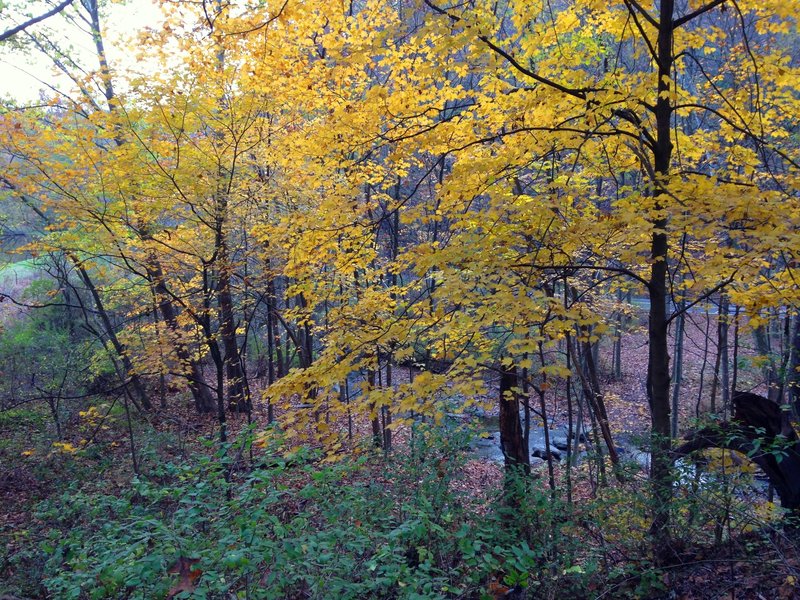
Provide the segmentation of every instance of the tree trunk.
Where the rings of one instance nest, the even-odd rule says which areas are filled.
[[[683,371],[683,353],[685,322],[685,311],[686,302],[682,299],[679,304],[678,309],[680,311],[676,319],[676,324],[674,338],[673,377],[672,402],[672,413],[671,432],[673,437],[677,437],[678,433],[679,402]]]
[[[276,341],[275,336],[277,332],[276,319],[274,312],[275,308],[274,285],[271,275],[267,285],[267,304],[268,308],[267,315],[267,363],[268,385],[271,386],[276,380],[276,371],[275,367],[276,359]],[[267,406],[267,419],[270,424],[274,421],[274,407],[270,399]],[[280,340],[278,338],[277,343],[277,348],[279,349]]]
[[[114,349],[121,361],[126,375],[130,378],[130,382],[134,390],[135,396],[145,410],[150,410],[152,406],[139,376],[134,373],[133,366],[125,347],[119,340],[97,289],[85,268],[75,257],[70,257],[77,268],[83,282],[89,290],[106,334]]]
[[[147,273],[153,287],[153,293],[156,299],[159,310],[166,325],[171,332],[176,353],[181,363],[180,371],[186,378],[195,403],[196,408],[199,413],[211,413],[214,409],[214,403],[208,387],[205,382],[198,362],[192,358],[190,351],[181,338],[181,333],[177,318],[177,313],[171,299],[160,264],[156,261],[148,260],[146,265]]]
[[[622,304],[625,299],[622,290],[617,290],[617,301],[619,305],[619,309],[615,321],[614,340],[612,352],[612,369],[614,380],[621,380],[622,376],[621,357],[622,359],[622,330],[627,320]],[[631,300],[628,298],[628,302]]]
[[[767,395],[772,400],[777,400],[776,395],[779,380],[773,355],[770,341],[769,330],[763,326],[758,326],[753,332],[757,352],[767,359],[763,368],[763,373],[767,388]]]
[[[374,402],[370,402],[370,410],[373,444],[377,448],[382,448],[383,439],[380,420],[379,409]],[[367,372],[368,391],[371,391],[375,389],[376,379],[376,371],[370,368]]]
[[[783,318],[783,326],[780,335],[781,342],[780,347],[780,362],[778,370],[778,384],[774,399],[777,403],[782,405],[784,402],[784,396],[791,379],[790,366],[792,351],[793,339],[791,317],[790,312],[787,310]],[[776,314],[776,319],[780,316]]]
[[[671,434],[670,378],[666,305],[668,274],[667,266],[668,252],[667,217],[658,217],[653,220],[654,231],[651,241],[650,261],[651,265],[648,286],[650,303],[648,327],[649,346],[647,376],[647,392],[651,417],[651,478],[653,519],[650,530],[656,562],[667,563],[672,559],[669,528],[672,491],[671,462],[669,456],[671,445]],[[656,142],[653,148],[654,168],[657,180],[653,182],[657,210],[662,208],[661,191],[669,176],[672,151],[672,126],[671,83],[673,60],[674,0],[661,0],[659,10],[657,49],[657,98],[654,111],[656,124]]]
[[[275,380],[280,379],[286,374],[287,370],[285,366],[284,356],[281,333],[278,327],[279,318],[278,307],[278,299],[275,278],[271,277],[268,282],[268,292],[270,299],[270,312],[273,318],[273,330],[275,354]]]
[[[383,427],[383,439],[384,451],[387,456],[392,452],[392,431],[391,427],[392,421],[392,414],[389,406],[384,406],[382,423]],[[390,353],[387,358],[386,373],[386,387],[391,390],[393,382],[392,354]]]
[[[779,405],[768,398],[747,392],[735,392],[733,396],[734,420],[698,431],[673,452],[673,460],[698,450],[713,447],[732,449],[745,454],[763,470],[778,494],[783,507],[792,511],[796,516],[800,511],[800,439],[793,428],[787,411],[783,411]]]
[[[740,312],[740,307],[736,306],[734,317],[734,328],[733,351],[732,363],[731,386],[731,392],[736,393],[738,382],[738,364],[740,339],[739,335],[740,319],[739,320]],[[730,413],[726,413],[725,415],[726,419]]]
[[[792,356],[790,362],[790,373],[788,386],[791,404],[795,412],[796,418],[800,418],[800,314],[794,315],[794,324],[792,340]]]
[[[609,457],[614,467],[616,476],[620,481],[621,473],[618,468],[620,463],[619,456],[614,445],[608,417],[601,390],[589,342],[584,342],[582,346],[583,350],[579,356],[574,349],[570,347],[575,368],[581,382],[584,396],[587,401],[591,414],[596,420],[600,433],[608,451]],[[581,331],[582,335],[586,335],[587,331]]]
[[[729,346],[729,301],[727,295],[723,293],[720,297],[718,320],[718,349],[720,357],[720,383],[722,406],[722,410],[723,414],[727,414],[730,410],[731,404],[731,394]]]
[[[228,259],[227,245],[223,241],[221,246],[217,287],[217,297],[220,320],[220,333],[225,354],[225,370],[228,386],[228,409],[234,412],[247,412],[249,408],[249,399],[245,398],[244,387],[244,376],[236,334],[236,325],[234,315],[229,271],[230,267]]]
[[[520,416],[520,406],[518,393],[515,389],[518,383],[517,371],[515,366],[501,368],[500,380],[499,422],[501,449],[503,453],[506,472],[510,473],[521,469],[525,475],[530,474],[530,463],[528,449],[525,445]]]

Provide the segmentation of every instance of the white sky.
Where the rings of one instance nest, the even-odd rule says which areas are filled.
[[[36,101],[39,97],[41,89],[47,88],[41,81],[52,83],[55,77],[52,64],[48,59],[33,52],[28,56],[18,51],[9,50],[7,44],[0,44],[0,97],[10,96],[21,102],[27,103]],[[160,10],[153,0],[129,0],[124,4],[110,3],[106,9],[107,18],[101,23],[107,53],[112,64],[121,65],[128,59],[119,42],[146,26],[157,27],[162,19]],[[42,28],[50,28],[57,29],[59,33],[73,45],[75,54],[87,56],[84,63],[92,66],[96,65],[91,39],[83,32],[70,30],[62,17],[56,15],[34,26],[34,30]]]

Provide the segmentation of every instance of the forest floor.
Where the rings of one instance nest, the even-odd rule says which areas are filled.
[[[68,411],[64,429],[67,433],[60,446],[53,443],[53,433],[46,407],[30,404],[0,413],[0,595],[15,591],[2,583],[18,581],[33,562],[32,542],[36,542],[35,505],[83,480],[102,487],[107,494],[126,489],[133,474],[130,453],[130,433],[124,425],[120,399],[108,399],[92,414],[87,403]],[[733,530],[730,516],[708,533],[707,540],[679,548],[681,559],[675,566],[659,572],[662,594],[647,597],[694,599],[800,599],[800,554],[795,533],[783,530],[768,514],[772,509],[757,489],[743,486],[738,499],[765,513],[765,521]],[[614,378],[611,373],[611,342],[606,343],[600,353],[600,368],[609,418],[614,434],[626,439],[647,434],[649,419],[643,376],[646,370],[646,340],[643,330],[633,325],[623,336],[622,378]],[[178,462],[198,453],[208,452],[218,434],[218,423],[211,417],[197,417],[184,395],[167,399],[167,407],[138,420],[135,433],[157,441],[147,450],[156,454],[147,460]],[[694,419],[709,410],[716,350],[708,341],[717,319],[693,313],[687,323],[683,381],[679,397],[681,433],[691,430]],[[468,455],[462,470],[451,484],[488,509],[504,478],[501,463]],[[764,393],[752,345],[741,339],[739,350],[739,388]],[[598,476],[577,468],[572,475],[571,501],[598,498]],[[554,420],[550,427],[566,425],[567,411],[563,396],[556,388],[549,398],[548,413]],[[622,499],[627,494],[645,495],[646,477],[642,471],[617,488]],[[249,425],[243,416],[232,416],[228,424],[231,439]],[[366,419],[354,419],[354,438],[368,438],[370,425]],[[546,462],[536,466],[537,484],[545,490],[549,480]],[[395,447],[402,453],[409,440],[409,430],[401,428],[395,434]],[[568,468],[557,462],[553,465],[553,480],[563,487]],[[266,423],[266,406],[256,402],[251,419],[257,423]],[[636,564],[640,559],[619,551],[618,562]],[[615,598],[614,588],[605,587],[592,597]],[[80,449],[85,460],[72,460],[73,449]],[[409,374],[398,368],[396,377],[399,382]],[[490,397],[485,399],[488,411],[497,401]],[[601,537],[599,543],[614,545]]]

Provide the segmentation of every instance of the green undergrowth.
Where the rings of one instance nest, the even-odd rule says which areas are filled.
[[[120,429],[123,415],[109,411],[95,443],[74,452],[42,450],[20,460],[32,469],[32,480],[45,481],[23,526],[6,527],[2,569],[7,581],[0,591],[26,598],[89,599],[237,598],[252,599],[452,599],[535,598],[666,598],[677,580],[672,571],[655,568],[649,558],[649,513],[644,479],[632,477],[589,494],[578,468],[572,502],[566,502],[562,481],[553,493],[544,478],[498,477],[481,490],[470,472],[468,433],[458,428],[416,427],[410,445],[400,447],[390,459],[365,447],[358,458],[348,457],[335,462],[309,448],[289,449],[276,429],[269,436],[245,434],[221,449],[216,439],[198,439],[186,454],[167,453],[176,441],[167,433],[136,431],[136,438],[150,441],[136,449],[141,476],[133,477]],[[684,567],[711,559],[723,549],[735,561],[774,554],[748,499],[740,498],[736,489],[740,478],[714,478],[714,460],[706,464],[701,486],[692,494],[677,493],[674,504],[676,550]],[[794,586],[796,568],[784,561],[773,578],[778,584]],[[16,423],[35,424],[45,417],[26,409],[5,416]],[[82,419],[94,423],[96,411],[86,410]],[[717,582],[734,576],[727,570],[715,576]],[[254,447],[269,439],[267,448]]]
[[[187,464],[166,464],[147,479],[135,479],[130,489],[118,495],[72,489],[40,505],[36,519],[49,525],[40,549],[46,557],[42,583],[50,596],[65,599],[92,598],[490,598],[491,586],[504,586],[532,594],[558,585],[566,597],[580,597],[586,571],[571,564],[574,549],[558,524],[565,522],[565,507],[535,490],[529,490],[523,507],[499,496],[492,506],[476,506],[453,485],[464,469],[464,456],[451,451],[453,445],[434,435],[419,434],[412,450],[388,463],[366,458],[325,465],[310,450],[260,459],[260,467],[232,472],[220,456],[199,457]]]

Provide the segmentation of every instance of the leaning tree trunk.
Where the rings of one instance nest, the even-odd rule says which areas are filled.
[[[148,260],[146,266],[148,278],[153,286],[153,293],[157,301],[158,308],[166,325],[172,334],[175,351],[181,363],[181,371],[187,370],[186,376],[189,388],[194,399],[196,408],[199,413],[211,413],[214,409],[214,401],[206,384],[199,364],[191,355],[189,349],[180,337],[180,329],[175,308],[171,300],[160,263],[154,260]]]
[[[782,507],[791,510],[795,516],[800,515],[800,439],[791,424],[789,412],[782,410],[778,404],[765,397],[746,392],[734,392],[733,397],[734,419],[696,432],[682,445],[673,452],[673,460],[702,449],[714,447],[736,450],[746,455],[763,470],[780,498]]]
[[[149,410],[152,406],[141,379],[134,369],[126,348],[119,340],[108,313],[97,288],[82,261],[72,252],[66,250],[65,255],[78,271],[81,280],[85,285],[91,296],[98,316],[103,326],[104,331],[120,360],[134,390],[135,396],[142,408]],[[23,194],[18,194],[21,201],[33,211],[48,226],[52,224],[50,217],[40,209],[32,201]],[[5,185],[13,192],[18,193],[16,187],[10,182],[4,181]]]
[[[103,325],[103,328],[115,351],[122,363],[125,373],[129,378],[136,398],[145,410],[150,410],[152,406],[141,379],[135,372],[126,348],[119,340],[101,297],[94,283],[85,268],[76,257],[69,255],[77,269],[82,280],[92,297],[98,315]]]

